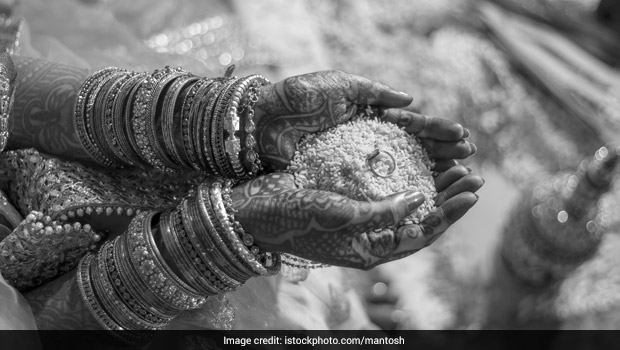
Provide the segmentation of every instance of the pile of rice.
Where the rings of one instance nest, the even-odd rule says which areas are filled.
[[[436,192],[431,170],[434,164],[419,140],[394,124],[378,120],[366,111],[350,121],[320,133],[308,135],[301,140],[288,171],[295,176],[296,184],[301,188],[327,190],[359,200],[378,201],[393,193],[414,190],[421,192],[425,197],[425,201],[414,214],[410,215],[405,221],[410,220],[417,223],[434,208],[434,199]],[[388,178],[378,177],[370,171],[366,161],[367,157],[377,148],[391,153],[396,161],[396,169]],[[391,162],[388,157],[383,157],[372,167],[381,174],[385,174],[386,167],[390,166]]]

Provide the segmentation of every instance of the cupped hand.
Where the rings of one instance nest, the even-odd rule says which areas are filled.
[[[379,111],[379,116],[382,120],[393,123],[403,128],[409,133],[417,136],[424,146],[428,153],[430,158],[434,160],[436,164],[434,171],[442,172],[458,164],[455,159],[464,159],[476,153],[477,149],[476,145],[466,140],[469,135],[469,130],[465,128],[460,124],[444,118],[432,117],[401,109],[393,108]]]
[[[368,269],[383,263],[410,255],[429,245],[467,212],[476,202],[478,198],[474,193],[484,184],[481,177],[471,174],[464,166],[453,166],[435,178],[435,185],[438,192],[436,209],[424,218],[421,223],[396,227],[404,218],[414,212],[424,201],[423,195],[415,192],[405,192],[394,194],[381,201],[358,201],[331,192],[296,188],[292,174],[274,173],[261,176],[233,188],[231,196],[237,219],[247,231],[253,235],[257,244],[268,251],[284,252],[321,263],[364,269]]]
[[[437,163],[437,171],[443,171],[456,164],[455,159],[463,159],[475,153],[477,147],[465,140],[469,135],[469,131],[457,123],[446,119],[429,117],[401,109],[411,103],[412,97],[403,92],[399,92],[382,83],[359,76],[337,71],[322,71],[288,78],[274,84],[261,87],[258,101],[255,106],[256,138],[260,157],[264,164],[276,170],[285,169],[289,164],[295,152],[297,144],[304,135],[321,131],[347,121],[369,106],[384,120],[402,126],[410,133],[418,136]]]
[[[287,78],[277,83],[261,87],[259,93],[259,99],[255,106],[256,137],[259,153],[263,163],[275,169],[284,169],[290,162],[294,154],[297,144],[304,135],[321,131],[347,121],[368,106],[383,108],[405,107],[411,103],[412,97],[404,93],[396,91],[381,83],[362,77],[338,71],[321,71]]]

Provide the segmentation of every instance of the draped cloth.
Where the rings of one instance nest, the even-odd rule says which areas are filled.
[[[24,297],[5,281],[0,273],[0,330],[19,330],[36,329],[35,321],[29,306]],[[10,54],[14,53],[16,48],[19,36],[19,31],[22,24],[21,20],[17,20],[0,16],[0,63],[6,67],[9,66]],[[0,190],[0,240],[7,236],[11,231],[21,220],[21,216],[4,193]]]

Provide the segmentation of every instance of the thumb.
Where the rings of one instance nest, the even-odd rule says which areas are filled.
[[[393,194],[380,201],[372,202],[368,202],[370,207],[368,214],[363,220],[367,221],[363,225],[363,231],[368,232],[376,230],[380,230],[390,226],[395,226],[407,216],[413,213],[424,203],[425,199],[422,193],[415,191],[407,191]]]
[[[384,84],[361,76],[353,75],[353,79],[357,84],[358,96],[354,103],[362,105],[369,105],[379,107],[393,108],[406,107],[412,102],[413,98],[409,95],[403,92],[398,91]]]

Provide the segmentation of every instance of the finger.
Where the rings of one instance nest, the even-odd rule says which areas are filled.
[[[429,155],[433,159],[464,159],[476,153],[478,148],[474,144],[464,140],[453,142],[438,141],[436,140],[423,138],[421,140]]]
[[[368,232],[375,235],[377,240],[384,235],[390,234],[387,232],[383,232],[385,228],[395,225],[406,217],[416,211],[418,207],[424,203],[425,199],[422,193],[414,191],[409,191],[391,195],[381,201],[373,202],[360,202],[364,205],[368,206],[367,210],[361,209],[362,213],[366,210],[367,214],[360,217],[358,229],[356,233],[363,232]]]
[[[474,193],[468,192],[464,192],[456,195],[450,198],[443,203],[440,207],[443,211],[447,222],[451,225],[457,221],[467,213],[473,206],[477,202],[479,197]]]
[[[394,231],[389,227],[393,227],[407,216],[413,213],[425,200],[424,195],[418,192],[410,191],[392,195],[382,201],[376,202],[359,202],[362,206],[360,212],[366,212],[366,215],[359,215],[353,220],[353,225],[349,225],[346,229],[346,232],[354,236],[352,243],[352,249],[360,256],[366,260],[378,262],[376,261],[390,255],[394,250],[398,242],[396,241]]]
[[[435,167],[434,165],[433,171],[440,172],[444,172],[453,167],[459,165],[459,164],[456,160],[452,159],[443,159],[441,160],[436,160],[435,163]]]
[[[406,131],[417,136],[427,138],[443,141],[457,141],[469,136],[469,131],[460,124],[447,119],[430,117],[425,115],[405,110],[392,108],[384,110],[379,118],[405,128]]]
[[[399,242],[392,255],[392,259],[399,259],[416,252],[432,243],[454,223],[462,217],[478,200],[478,196],[474,193],[466,192],[457,195],[445,201],[442,205],[425,217],[425,218],[420,224],[410,225],[405,225],[398,228],[395,233]]]
[[[462,177],[454,182],[438,193],[435,199],[435,205],[440,206],[447,200],[461,193],[468,192],[475,193],[484,183],[484,179],[477,175],[471,174]]]
[[[355,75],[351,75],[353,82],[356,85],[354,91],[357,91],[357,95],[353,97],[353,103],[361,105],[365,105],[378,106],[390,108],[405,107],[411,103],[413,99],[411,96],[403,92],[398,91],[382,83],[363,77]]]
[[[437,192],[443,191],[445,189],[453,183],[471,172],[468,168],[462,165],[459,165],[452,167],[441,173],[435,178],[435,187]]]

